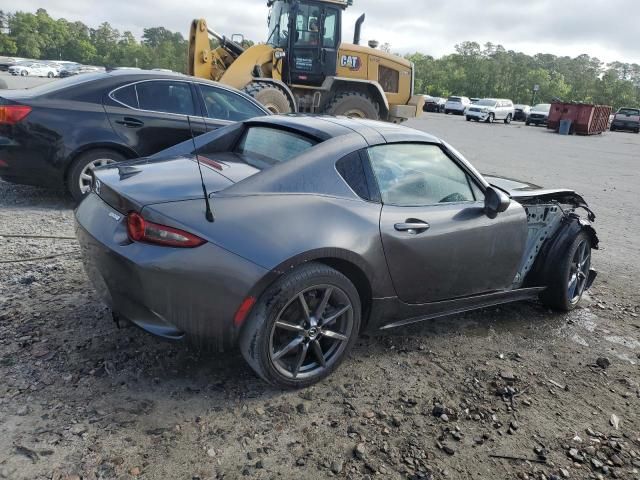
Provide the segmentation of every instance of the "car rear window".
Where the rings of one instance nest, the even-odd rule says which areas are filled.
[[[459,97],[455,97],[453,96],[448,98],[448,101],[453,102],[460,102],[461,100],[461,98]]]
[[[619,114],[630,115],[637,116],[635,115],[640,115],[640,111],[639,109],[627,108],[621,108],[618,112]]]
[[[246,161],[256,168],[263,169],[285,162],[299,155],[308,149],[314,146],[317,142],[307,137],[284,130],[269,127],[255,126],[251,126],[245,131],[234,152],[244,157]]]

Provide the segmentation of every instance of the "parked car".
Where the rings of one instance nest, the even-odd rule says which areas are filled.
[[[440,113],[444,112],[446,100],[440,97],[425,96],[425,103],[423,109],[423,111]]]
[[[284,387],[305,387],[327,376],[343,361],[361,331],[378,332],[422,320],[512,301],[540,298],[545,306],[562,311],[574,309],[596,276],[591,267],[591,249],[599,247],[591,222],[595,219],[581,195],[566,189],[542,189],[531,184],[495,177],[483,177],[453,148],[433,136],[402,126],[356,119],[296,116],[271,116],[237,123],[141,160],[96,169],[92,193],[76,209],[76,231],[86,271],[118,321],[127,320],[163,338],[184,339],[214,348],[237,345],[252,368],[266,381]]]
[[[190,138],[239,120],[267,114],[267,110],[252,98],[232,88],[215,83],[178,74],[138,71],[120,71],[108,73],[95,73],[71,77],[24,90],[7,90],[0,92],[0,177],[11,182],[53,187],[66,186],[76,200],[80,200],[90,189],[91,173],[95,167],[128,159],[152,154]]]
[[[516,121],[526,121],[527,117],[530,112],[531,108],[531,106],[522,104],[516,104],[514,107],[514,113],[513,120]]]
[[[9,67],[8,71],[11,75],[18,76],[32,76],[54,78],[52,77],[58,76],[58,70],[54,67],[45,63],[33,62],[20,62],[13,66]]]
[[[27,61],[27,59],[18,57],[0,57],[0,71],[8,71],[10,67],[15,65],[21,62]]]
[[[610,129],[611,131],[622,130],[630,130],[640,134],[640,109],[624,107],[618,110],[611,123]]]
[[[489,98],[480,100],[476,103],[467,108],[465,115],[467,121],[475,120],[476,122],[483,121],[483,122],[492,123],[497,120],[503,120],[505,124],[509,124],[512,120],[514,115],[514,106],[511,100],[503,99],[493,99]]]
[[[62,69],[59,76],[62,78],[64,78],[80,74],[100,72],[104,72],[105,68],[104,67],[85,65],[73,65]]]
[[[454,114],[463,115],[468,106],[471,105],[471,101],[468,97],[460,96],[449,96],[445,104],[444,111],[445,114]]]
[[[548,121],[549,113],[551,108],[551,104],[538,104],[533,106],[530,111],[525,122],[527,126],[532,124],[536,125],[546,125]]]

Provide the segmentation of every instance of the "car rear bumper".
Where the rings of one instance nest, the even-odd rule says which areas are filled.
[[[51,139],[47,138],[43,141],[39,138],[33,136],[20,125],[16,126],[10,126],[2,125],[0,129],[0,179],[14,183],[59,188],[64,185],[63,162],[54,160],[57,155],[58,139]],[[56,168],[55,163],[59,164]]]
[[[211,243],[188,249],[166,247],[128,241],[126,229],[126,217],[109,206],[92,192],[80,205],[76,211],[76,235],[80,244],[85,271],[99,294],[115,315],[122,317],[154,335],[170,339],[188,338],[195,343],[221,351],[236,342],[239,327],[234,325],[234,315],[242,302],[268,271]]]

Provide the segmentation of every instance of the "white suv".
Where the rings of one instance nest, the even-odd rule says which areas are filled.
[[[513,119],[515,111],[513,102],[511,100],[503,99],[482,99],[468,108],[465,113],[467,122],[473,120],[491,123],[497,120],[503,120],[505,124],[509,124]]]
[[[449,96],[445,104],[444,109],[445,114],[453,113],[455,114],[464,115],[466,109],[471,105],[471,101],[468,97],[460,96]]]

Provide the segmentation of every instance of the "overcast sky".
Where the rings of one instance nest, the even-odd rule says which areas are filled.
[[[362,32],[362,40],[377,39],[380,43],[389,42],[394,52],[404,53],[417,51],[436,56],[451,53],[455,44],[468,40],[501,44],[508,49],[534,54],[539,52],[575,56],[585,53],[608,62],[616,60],[640,63],[640,0],[354,0],[354,5],[347,10],[343,35],[345,41],[351,41],[355,19],[362,13],[368,14]],[[267,0],[2,0],[2,9],[6,11],[34,11],[42,6],[54,17],[64,17],[70,20],[81,20],[93,28],[105,20],[121,31],[129,30],[139,37],[144,27],[163,26],[186,35],[192,18],[205,17],[209,26],[227,35],[242,33],[249,39],[263,42],[266,38]]]

